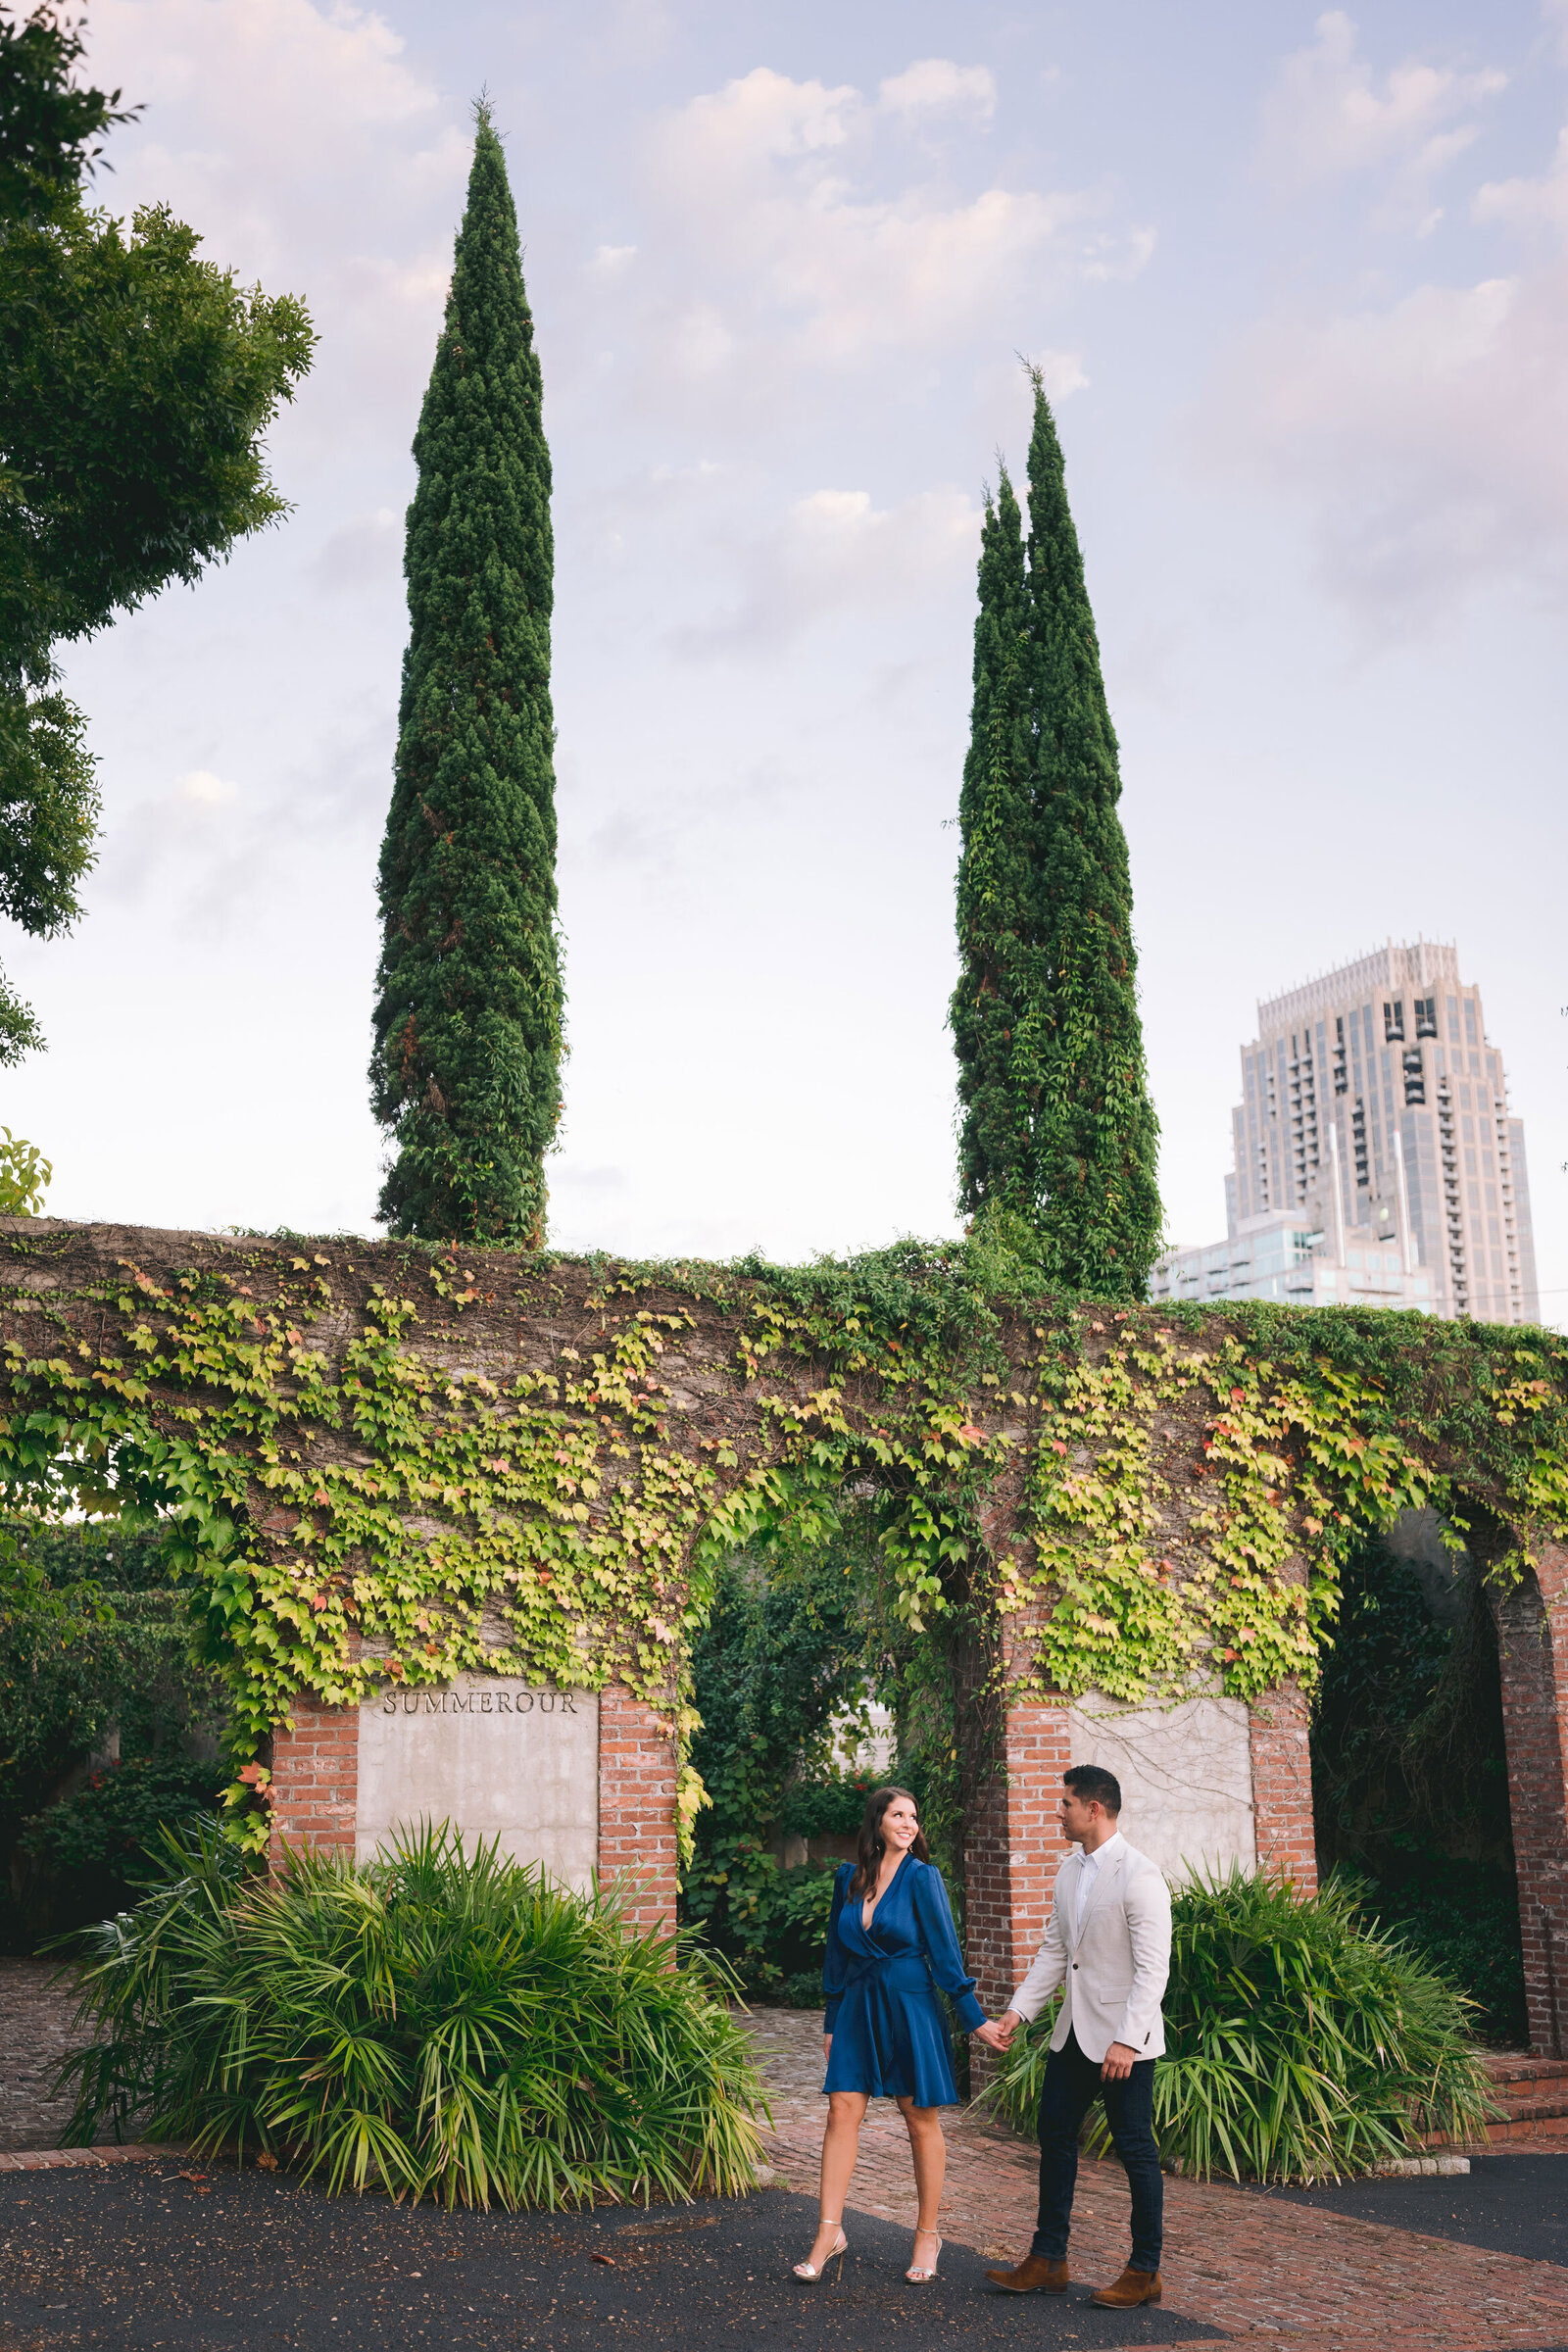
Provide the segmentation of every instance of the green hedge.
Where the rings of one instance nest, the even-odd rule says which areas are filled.
[[[1190,2175],[1307,2181],[1357,2173],[1412,2147],[1426,2131],[1461,2137],[1478,2131],[1493,2109],[1487,2078],[1472,2040],[1473,2003],[1408,1948],[1364,1924],[1355,1889],[1333,1882],[1315,1895],[1237,1868],[1224,1880],[1180,1888],[1174,1897],[1172,1968],[1165,2004],[1167,2051],[1154,2076],[1154,2121],[1162,2158]],[[1018,2036],[988,2095],[1020,2130],[1034,2125],[1050,2035],[1049,2016]],[[1102,2114],[1096,2110],[1099,2149],[1109,2144]]]
[[[193,1760],[174,1750],[126,1758],[94,1771],[79,1788],[24,1823],[16,1844],[25,1912],[39,1924],[39,1932],[57,1934],[80,1926],[127,1903],[146,1877],[164,1827],[217,1814],[219,1796],[228,1777],[222,1765]]]
[[[114,1525],[12,1517],[0,1526],[0,1949],[31,1951],[37,1938],[104,1915],[126,1901],[158,1825],[209,1807],[228,1775],[193,1758],[190,1751],[217,1748],[226,1722],[227,1692],[213,1667],[194,1653],[190,1579],[173,1564],[163,1527],[127,1534]],[[100,1770],[59,1802],[52,1802],[116,1729],[124,1765]]]
[[[864,1774],[818,1781],[803,1781],[786,1788],[780,1807],[780,1826],[784,1833],[810,1840],[827,1837],[854,1838],[859,1831],[868,1797],[878,1783]]]
[[[579,1896],[485,1849],[469,1857],[444,1827],[368,1865],[297,1853],[277,1880],[253,1877],[216,1830],[164,1839],[172,1877],[134,1909],[81,1938],[84,1971],[78,2024],[90,2035],[64,2070],[77,2093],[70,2139],[85,2145],[108,2124],[189,2142],[195,2152],[266,2150],[336,2190],[369,2187],[477,2206],[541,2207],[748,2189],[756,2177],[763,2101],[746,2036],[727,2009],[728,1972],[681,1938],[628,1928],[614,1893]]]
[[[1529,2041],[1517,1885],[1513,1870],[1467,1861],[1425,1857],[1396,1885],[1368,1879],[1362,1892],[1363,1910],[1389,1936],[1400,1939],[1475,2002],[1477,2031],[1490,2042],[1517,2049]]]

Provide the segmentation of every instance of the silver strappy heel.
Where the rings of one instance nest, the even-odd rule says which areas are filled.
[[[920,2235],[935,2237],[937,2252],[929,2267],[922,2267],[912,2264],[905,2273],[906,2279],[910,2282],[920,2283],[930,2280],[938,2275],[937,2266],[944,2242],[940,2234],[933,2230],[917,2229],[915,2233],[916,2243]]]
[[[803,2280],[814,2281],[820,2278],[829,2262],[837,2258],[842,2269],[842,2259],[849,2245],[841,2226],[835,2223],[829,2225],[837,2230],[836,2241],[829,2249],[820,2266],[808,2261],[793,2265],[793,2275]]]

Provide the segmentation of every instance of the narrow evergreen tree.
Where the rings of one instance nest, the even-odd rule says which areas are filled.
[[[960,1140],[961,1205],[972,1213],[994,1203],[1030,1217],[1043,1264],[1067,1287],[1101,1298],[1142,1298],[1158,1248],[1162,1218],[1156,1180],[1157,1126],[1147,1089],[1137,994],[1128,854],[1120,820],[1117,747],[1102,685],[1098,645],[1053,416],[1037,370],[1028,466],[1030,522],[1022,619],[1011,660],[1013,590],[999,589],[995,539],[1004,529],[1001,502],[982,550],[973,742],[965,778],[958,903],[963,970],[953,1013],[965,1113]],[[1005,701],[1010,757],[989,762],[986,790],[971,797],[970,775],[986,765],[986,741]],[[1018,770],[1027,764],[1028,793],[1018,790]]]
[[[1021,517],[1004,466],[995,501],[987,494],[979,571],[979,608],[975,631],[971,734],[960,798],[961,856],[956,902],[962,971],[952,1000],[951,1020],[959,1063],[961,1205],[971,1212],[993,1201],[1032,1215],[1031,1159],[1035,1111],[1044,1078],[1042,1007],[1047,991],[1034,912],[1032,778],[1034,762],[1028,689],[1030,662],[1029,611]]]
[[[560,1119],[563,996],[558,954],[550,631],[553,591],[550,464],[515,216],[500,141],[483,103],[445,320],[414,445],[419,477],[408,516],[405,565],[412,629],[404,662],[394,787],[378,873],[382,936],[370,1074],[373,1108],[395,1149],[381,1193],[380,1215],[396,1233],[537,1248],[545,1235],[544,1158]]]

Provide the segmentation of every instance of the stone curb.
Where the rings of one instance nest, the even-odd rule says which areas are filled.
[[[122,2145],[10,2151],[0,2152],[0,2174],[78,2167],[94,2168],[117,2162],[183,2156],[184,2148],[165,2143],[129,2143]]]

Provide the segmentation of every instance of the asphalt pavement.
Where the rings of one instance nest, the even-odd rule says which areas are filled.
[[[911,2251],[907,2230],[853,2213],[844,2271],[813,2286],[793,2279],[788,2266],[808,2251],[816,2216],[810,2199],[772,2188],[743,2199],[556,2217],[396,2207],[384,2196],[334,2198],[290,2179],[164,2160],[0,2176],[0,2348],[8,2352],[56,2352],[56,2347],[146,2347],[148,2352],[393,2351],[427,2346],[486,2352],[492,2347],[680,2347],[682,2352],[950,2352],[954,2344],[1094,2352],[1096,2347],[1178,2342],[1214,2332],[1160,2310],[1119,2315],[1090,2309],[1087,2284],[1066,2298],[1007,2297],[987,2288],[979,2253],[949,2245],[936,2282],[914,2287],[902,2278]]]
[[[1535,2154],[1520,2152],[1472,2157],[1469,2176],[1427,2176],[1365,2180],[1328,2187],[1258,2192],[1342,2213],[1360,2219],[1529,2259],[1568,2266],[1568,2154]]]
[[[1087,2283],[1064,2298],[1000,2296],[986,2286],[984,2256],[950,2242],[936,2282],[912,2287],[901,2276],[910,2256],[906,2230],[852,2210],[850,2255],[816,2286],[795,2281],[788,2267],[809,2247],[815,2210],[808,2197],[773,2188],[745,2199],[561,2216],[477,2214],[393,2205],[385,2196],[336,2198],[292,2179],[172,2158],[0,2176],[0,2352],[60,2352],[64,2346],[168,2352],[416,2352],[427,2345],[477,2352],[532,2346],[563,2352],[618,2344],[652,2352],[947,2352],[955,2343],[1069,2352],[1211,2339],[1216,2331],[1165,2308],[1124,2315],[1094,2311]],[[1252,2192],[1531,2260],[1568,2266],[1568,2155],[1516,2154],[1475,2158],[1469,2177],[1374,2180],[1322,2189]]]

